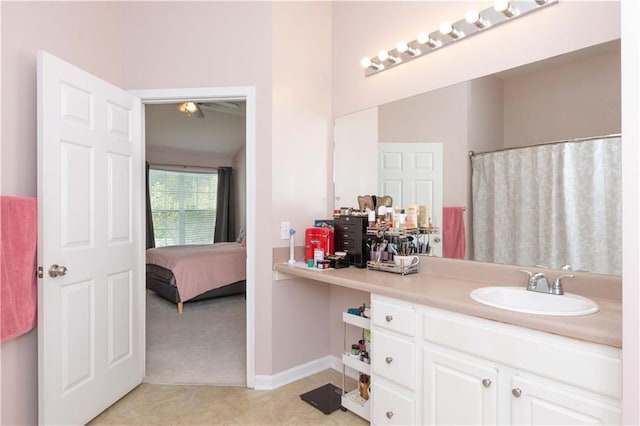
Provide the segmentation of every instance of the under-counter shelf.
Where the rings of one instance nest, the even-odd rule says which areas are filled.
[[[362,375],[368,376],[367,381],[367,388],[370,384],[371,365],[362,361],[359,356],[352,356],[347,350],[347,325],[355,326],[363,330],[363,339],[364,337],[364,330],[371,330],[371,319],[349,313],[344,311],[342,317],[344,325],[344,352],[342,356],[343,369],[342,382],[342,406],[352,412],[370,422],[370,403],[368,399],[364,399],[360,394],[360,382],[358,381],[354,390],[347,392],[345,384],[346,371],[346,367],[350,367],[358,372]]]
[[[366,362],[361,361],[359,357],[355,357],[348,354],[342,354],[342,360],[343,364],[356,370],[359,372],[364,373],[371,376],[371,368],[370,364],[364,363]]]
[[[370,400],[366,400],[360,396],[358,388],[352,391],[347,393],[342,396],[342,406],[352,412],[366,420],[370,422]]]
[[[370,330],[370,319],[365,317],[360,316],[343,312],[343,322],[350,324],[363,329]]]

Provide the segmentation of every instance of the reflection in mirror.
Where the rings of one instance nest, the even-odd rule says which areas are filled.
[[[620,45],[619,39],[574,52],[386,104],[345,116],[336,118],[334,166],[336,205],[355,205],[355,195],[378,192],[377,143],[442,143],[444,150],[443,206],[466,206],[464,219],[466,231],[466,258],[474,261],[474,228],[482,225],[473,219],[470,151],[481,153],[553,142],[621,133]],[[591,272],[619,274],[619,266],[603,270],[597,265],[582,263],[575,268]],[[589,229],[578,229],[573,231],[593,235],[594,252],[606,249],[598,245],[602,236]],[[573,201],[584,211],[594,210],[595,206],[585,198]],[[564,259],[536,259],[533,264],[564,265]],[[556,186],[545,190],[553,192],[564,191]],[[611,168],[604,168],[605,176],[610,176]],[[504,261],[521,265],[519,260]],[[617,224],[614,233],[622,232]],[[620,193],[611,189],[610,194]]]

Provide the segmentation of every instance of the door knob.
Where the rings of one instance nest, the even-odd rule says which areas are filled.
[[[53,278],[66,275],[67,269],[65,266],[60,266],[56,264],[52,264],[48,270],[48,272],[49,276]]]
[[[387,322],[391,322],[393,320],[393,316],[389,314],[390,315],[386,315],[385,318],[385,319]]]
[[[512,392],[513,396],[518,397],[520,397],[522,393],[522,392],[520,388],[515,388],[511,390],[513,391]]]
[[[394,415],[392,411],[387,411],[386,413],[386,417],[389,419],[391,419],[393,416]]]
[[[393,362],[393,358],[390,356],[389,356],[385,358],[385,360],[387,364],[391,364]]]
[[[489,388],[491,386],[492,382],[490,379],[486,378],[482,380],[482,383],[485,388]]]

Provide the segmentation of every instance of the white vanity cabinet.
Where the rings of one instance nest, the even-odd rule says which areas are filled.
[[[617,349],[500,323],[425,307],[422,311],[424,332],[423,397],[423,424],[523,424],[527,425],[560,424],[621,424],[621,352]]]
[[[432,425],[471,424],[621,424],[622,371],[621,349],[591,343],[476,317],[372,295],[372,424],[428,424]],[[402,360],[402,365],[393,365],[398,360]]]
[[[372,389],[371,393],[372,407],[372,423],[378,425],[403,425],[416,424],[418,419],[416,409],[416,389],[419,384],[419,380],[416,344],[416,313],[413,304],[385,298],[376,297],[372,295],[371,321],[372,331],[372,338],[371,342],[372,350]]]

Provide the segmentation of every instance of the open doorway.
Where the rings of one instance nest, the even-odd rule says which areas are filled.
[[[255,105],[253,88],[212,88],[208,89],[177,89],[133,92],[142,99],[145,108],[143,126],[147,127],[145,138],[146,150],[152,166],[154,162],[162,168],[189,165],[196,169],[207,169],[202,162],[217,156],[224,157],[242,171],[239,175],[236,197],[238,206],[236,218],[238,236],[242,227],[245,231],[246,238],[251,239],[253,232],[254,215],[255,161]],[[221,311],[242,305],[242,334],[245,338],[244,352],[246,356],[246,362],[242,371],[245,377],[242,384],[250,388],[254,386],[254,300],[253,251],[250,244],[246,249],[246,295],[210,299],[184,304],[184,314],[179,315],[176,308],[166,300],[153,299],[154,307],[169,308],[167,313],[183,322],[186,317],[192,318],[202,312],[211,314],[217,304]],[[168,113],[177,115],[176,119],[182,120],[183,124],[206,130],[212,124],[207,122],[212,120],[219,131],[225,115],[228,122],[234,122],[236,128],[239,121],[244,128],[244,146],[235,148],[227,146],[225,153],[214,153],[215,138],[193,134],[187,138],[178,134],[169,134],[164,130],[165,142],[157,143],[151,141],[150,136],[159,141],[160,137],[145,125],[147,121],[168,121]],[[185,101],[194,101],[201,113],[188,116],[177,108]],[[196,357],[205,359],[204,363],[212,364],[211,346],[204,345],[204,350],[209,352]],[[222,371],[218,381],[215,377],[215,368],[210,384],[225,384],[227,371]],[[219,341],[220,352],[229,354],[225,342]],[[235,359],[245,359],[235,348],[230,355]],[[209,323],[210,319],[195,318],[196,323]],[[231,132],[223,129],[223,137],[232,139]],[[196,346],[193,341],[185,340],[181,345]],[[216,338],[203,336],[204,340],[209,341]],[[167,140],[173,140],[173,146],[167,145]],[[176,341],[181,344],[179,335]],[[234,311],[237,319],[238,309]]]
[[[146,255],[146,367],[145,382],[157,384],[199,384],[223,386],[246,386],[246,305],[245,301],[246,277],[245,229],[246,217],[246,101],[218,101],[151,104],[145,106],[145,151],[149,199],[147,220],[151,220],[153,227],[147,226],[148,244]]]

